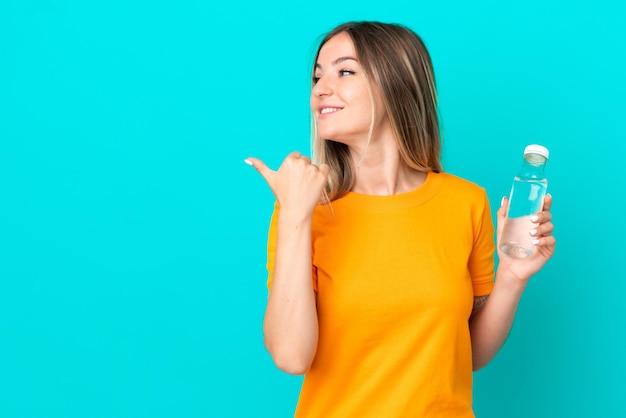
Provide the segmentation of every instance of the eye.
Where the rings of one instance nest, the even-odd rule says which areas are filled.
[[[339,71],[339,75],[343,77],[344,76],[350,75],[354,75],[355,73],[355,71],[344,69],[343,69]]]
[[[320,77],[316,76],[315,75],[312,79],[312,83],[315,84],[317,84],[318,80],[319,82]]]

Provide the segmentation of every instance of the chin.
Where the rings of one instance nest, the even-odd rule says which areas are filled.
[[[337,132],[333,130],[322,130],[318,129],[317,134],[318,134],[320,138],[322,138],[326,140],[336,140],[338,136]]]
[[[320,137],[326,139],[332,139],[336,138],[337,133],[333,130],[323,129],[319,129],[319,127],[318,126],[317,133],[319,136]]]

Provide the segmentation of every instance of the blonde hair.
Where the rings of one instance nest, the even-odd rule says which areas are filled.
[[[409,167],[418,171],[426,172],[430,171],[439,172],[443,171],[440,160],[441,146],[437,105],[437,97],[433,67],[428,51],[419,36],[411,30],[401,25],[376,22],[349,22],[336,27],[323,38],[317,50],[313,65],[317,61],[321,47],[333,37],[341,33],[347,33],[353,41],[358,60],[370,84],[370,93],[374,84],[380,91],[384,104],[398,147],[402,161]],[[330,168],[329,180],[324,194],[327,201],[332,201],[344,195],[353,187],[356,177],[355,167],[347,145],[319,137],[314,119],[312,125],[313,156],[316,164],[327,163]]]

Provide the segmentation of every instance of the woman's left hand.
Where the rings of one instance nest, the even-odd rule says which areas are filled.
[[[499,247],[504,223],[509,202],[506,197],[503,198],[501,206],[497,212],[497,251],[500,263],[499,270],[504,269],[509,272],[516,278],[520,280],[527,280],[533,275],[539,271],[554,254],[556,245],[556,238],[552,235],[554,227],[550,210],[552,203],[552,196],[548,193],[544,199],[543,209],[535,215],[537,226],[534,230],[529,232],[535,241],[535,247],[532,255],[528,258],[518,259],[509,256],[501,251]]]

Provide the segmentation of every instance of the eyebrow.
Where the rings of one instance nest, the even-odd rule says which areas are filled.
[[[352,60],[357,62],[359,61],[355,58],[350,56],[343,56],[345,57],[340,57],[334,60],[331,64],[331,66],[334,66],[340,63],[348,60]],[[321,69],[322,67],[322,65],[316,62],[315,67]]]

